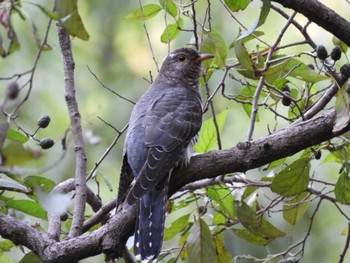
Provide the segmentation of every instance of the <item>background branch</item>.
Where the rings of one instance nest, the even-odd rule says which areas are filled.
[[[302,14],[310,20],[331,33],[335,36],[340,39],[344,42],[350,47],[350,22],[345,19],[323,4],[316,0],[273,0],[271,1],[279,3],[285,7],[290,8]]]

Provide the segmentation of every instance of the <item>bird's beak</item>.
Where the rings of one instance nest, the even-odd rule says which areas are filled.
[[[202,62],[202,61],[214,58],[214,55],[208,54],[200,54],[199,57],[198,57],[195,59],[193,60],[197,62]]]

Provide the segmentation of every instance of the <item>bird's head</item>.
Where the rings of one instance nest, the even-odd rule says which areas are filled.
[[[208,54],[201,54],[197,51],[191,48],[181,48],[175,50],[168,55],[165,59],[161,67],[159,74],[162,80],[173,83],[178,84],[185,84],[193,86],[198,86],[198,81],[200,76],[202,61],[213,58],[215,56]]]

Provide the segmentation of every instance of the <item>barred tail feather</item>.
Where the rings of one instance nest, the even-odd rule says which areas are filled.
[[[161,250],[163,239],[165,219],[166,205],[168,185],[168,177],[166,177],[158,184],[156,188],[152,190],[141,198],[139,201],[139,211],[137,220],[136,224],[134,245],[134,249],[135,255],[140,255],[142,260],[147,259],[153,259],[157,258]]]

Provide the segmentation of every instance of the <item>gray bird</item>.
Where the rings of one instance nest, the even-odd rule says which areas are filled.
[[[202,123],[202,111],[201,100],[198,88],[202,61],[214,57],[208,54],[199,54],[196,50],[189,48],[181,48],[170,53],[164,61],[156,78],[144,95],[138,100],[132,112],[126,137],[124,147],[123,161],[119,185],[117,206],[125,199],[124,208],[138,203],[138,212],[135,229],[134,250],[135,255],[140,255],[141,259],[156,259],[160,253],[163,240],[167,194],[170,175],[173,168],[179,165],[185,166],[189,164],[192,148],[195,142]]]

